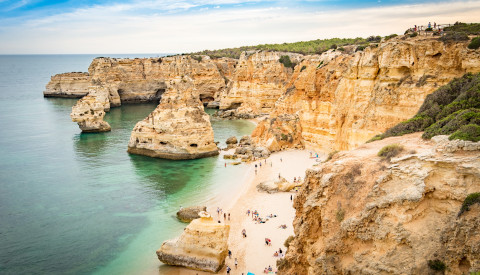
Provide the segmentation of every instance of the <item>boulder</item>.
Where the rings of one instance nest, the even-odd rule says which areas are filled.
[[[232,144],[237,144],[238,142],[236,137],[234,136],[229,137],[226,141],[226,143],[227,145]]]
[[[253,143],[251,136],[247,135],[243,136],[240,140],[239,145],[248,146],[252,145]]]
[[[195,219],[200,218],[199,212],[206,211],[206,206],[195,206],[191,207],[188,207],[180,209],[176,214],[178,219],[183,222],[190,222]]]
[[[193,220],[185,229],[179,238],[165,241],[156,253],[160,261],[166,264],[171,265],[183,266],[187,268],[211,272],[217,272],[223,267],[228,251],[227,243],[230,229],[229,225],[218,223],[206,212],[200,212],[201,218]]]

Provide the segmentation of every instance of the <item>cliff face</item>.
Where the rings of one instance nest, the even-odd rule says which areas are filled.
[[[298,63],[303,56],[298,54],[275,52],[264,52],[246,52],[242,53],[232,77],[230,85],[224,92],[220,94],[220,109],[237,109],[237,113],[259,114],[271,112],[275,102],[285,93],[285,87],[294,71],[290,68],[286,68],[279,60],[281,56],[288,55],[292,62]]]
[[[218,155],[218,149],[214,141],[214,134],[210,123],[209,116],[204,111],[203,105],[200,100],[199,92],[195,90],[195,86],[192,80],[185,76],[183,79],[172,80],[168,83],[167,92],[163,95],[160,103],[154,111],[146,118],[136,124],[132,132],[128,147],[128,153],[140,154],[155,157],[171,159],[192,159]]]
[[[352,151],[338,153],[334,158],[317,169],[307,171],[305,182],[294,202],[296,213],[294,224],[295,238],[290,244],[285,259],[279,267],[282,274],[433,274],[428,265],[428,260],[440,260],[447,266],[446,274],[465,274],[480,270],[480,205],[473,205],[469,211],[457,216],[464,200],[468,194],[480,191],[480,143],[449,141],[443,137],[425,141],[420,138],[421,132],[409,135],[391,138],[363,145]],[[402,154],[388,162],[377,157],[377,152],[384,146],[393,143],[402,144],[405,148]]]
[[[44,97],[64,97],[79,98],[85,96],[88,92],[88,87],[91,85],[89,75],[88,73],[80,72],[73,72],[71,73],[67,73],[59,74],[52,76],[50,82],[46,86],[46,91],[44,91]]]
[[[201,213],[204,217],[192,221],[185,229],[181,236],[177,239],[164,242],[161,247],[156,253],[160,261],[170,265],[178,265],[193,269],[213,272],[217,272],[223,267],[228,251],[227,242],[230,230],[229,225],[219,224],[210,217],[208,217]]]
[[[286,94],[277,101],[270,118],[274,118],[286,114],[297,114],[302,129],[301,138],[306,147],[322,151],[345,150],[354,148],[375,135],[382,132],[396,124],[413,116],[418,110],[427,95],[456,77],[460,77],[467,72],[480,72],[480,52],[467,49],[466,43],[444,43],[432,38],[409,38],[397,37],[381,44],[377,47],[367,47],[364,51],[334,56],[328,52],[319,57],[307,57],[296,67],[289,84],[285,88]],[[257,126],[264,129],[253,138],[260,143],[265,145],[277,130],[269,128],[271,121],[265,121]]]

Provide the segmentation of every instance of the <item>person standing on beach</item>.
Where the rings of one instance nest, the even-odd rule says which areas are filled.
[[[238,261],[237,263],[237,258],[235,258],[235,267],[237,270]]]
[[[230,213],[228,213],[228,221],[230,221]]]
[[[231,269],[228,265],[226,270],[227,272],[227,274],[230,274]]]
[[[291,201],[293,201],[293,195],[290,196]]]
[[[229,249],[228,251],[228,255],[231,260],[232,253]]]
[[[224,223],[226,220],[226,213],[224,213]]]

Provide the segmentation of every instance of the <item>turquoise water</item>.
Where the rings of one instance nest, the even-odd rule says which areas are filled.
[[[185,161],[171,161],[126,154],[126,150],[131,131],[136,122],[144,118],[155,108],[155,104],[127,105],[112,109],[105,118],[113,128],[109,133],[81,134],[76,124],[70,121],[69,113],[76,99],[44,99],[41,93],[52,74],[73,71],[86,71],[94,55],[34,55],[29,56],[0,56],[0,274],[143,274],[162,273],[162,267],[155,254],[163,241],[176,236],[182,231],[185,225],[177,221],[174,216],[180,206],[203,204],[220,204],[225,202],[219,199],[237,191],[247,169],[243,166],[224,166],[224,161],[218,157]],[[216,141],[224,142],[231,135],[239,136],[252,132],[254,125],[245,121],[212,121]]]

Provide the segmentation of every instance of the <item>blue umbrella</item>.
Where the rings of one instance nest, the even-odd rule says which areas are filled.
[[[254,275],[254,273],[248,272],[247,275]]]

